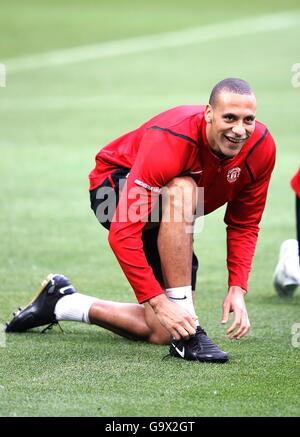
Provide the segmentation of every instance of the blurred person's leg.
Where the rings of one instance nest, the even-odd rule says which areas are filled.
[[[292,297],[300,282],[300,199],[296,194],[296,225],[297,239],[292,239],[286,240],[281,244],[278,263],[275,270],[273,280],[275,289],[278,295],[282,297]]]

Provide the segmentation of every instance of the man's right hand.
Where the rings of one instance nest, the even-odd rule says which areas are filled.
[[[196,333],[196,325],[195,320],[198,320],[184,309],[177,304],[169,300],[165,294],[161,294],[152,298],[148,301],[150,305],[154,311],[161,324],[165,327],[172,336],[178,340],[183,339],[188,339]]]

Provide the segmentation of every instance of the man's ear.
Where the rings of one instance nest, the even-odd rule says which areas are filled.
[[[211,123],[212,121],[213,110],[211,105],[209,104],[207,104],[205,110],[204,115],[206,123]]]

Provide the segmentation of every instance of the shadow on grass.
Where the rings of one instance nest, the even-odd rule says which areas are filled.
[[[22,333],[10,333],[6,335],[7,345],[15,346],[19,344],[38,347],[45,346],[51,347],[53,346],[62,347],[70,349],[80,349],[86,352],[90,349],[91,351],[99,349],[110,349],[111,351],[115,350],[119,355],[129,350],[134,351],[144,352],[152,350],[163,350],[163,346],[155,345],[155,346],[143,341],[136,341],[125,338],[106,330],[99,328],[89,330],[82,326],[82,329],[74,329],[71,325],[69,329],[64,327],[64,332],[60,332],[59,327],[45,333],[44,333],[38,328]]]

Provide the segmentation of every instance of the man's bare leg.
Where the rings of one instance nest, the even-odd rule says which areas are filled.
[[[169,299],[183,307],[194,316],[196,316],[194,305],[195,292],[191,286],[193,245],[193,228],[197,203],[197,186],[193,179],[189,177],[180,177],[172,180],[168,186],[167,197],[166,202],[164,202],[163,215],[160,227],[158,239],[158,246],[164,278],[166,285],[166,292]]]
[[[173,179],[168,186],[168,197],[164,199],[162,220],[160,226],[158,238],[158,246],[166,288],[181,287],[191,283],[192,260],[193,246],[193,234],[191,230],[194,220],[194,213],[197,204],[196,191],[196,184],[192,178],[188,177],[179,177]]]
[[[95,324],[111,331],[119,335],[135,340],[142,340],[157,344],[168,344],[170,340],[170,336],[166,329],[161,325],[149,304],[145,303],[144,305],[129,303],[121,303],[97,299],[92,305],[89,311],[89,319],[92,324]]]

